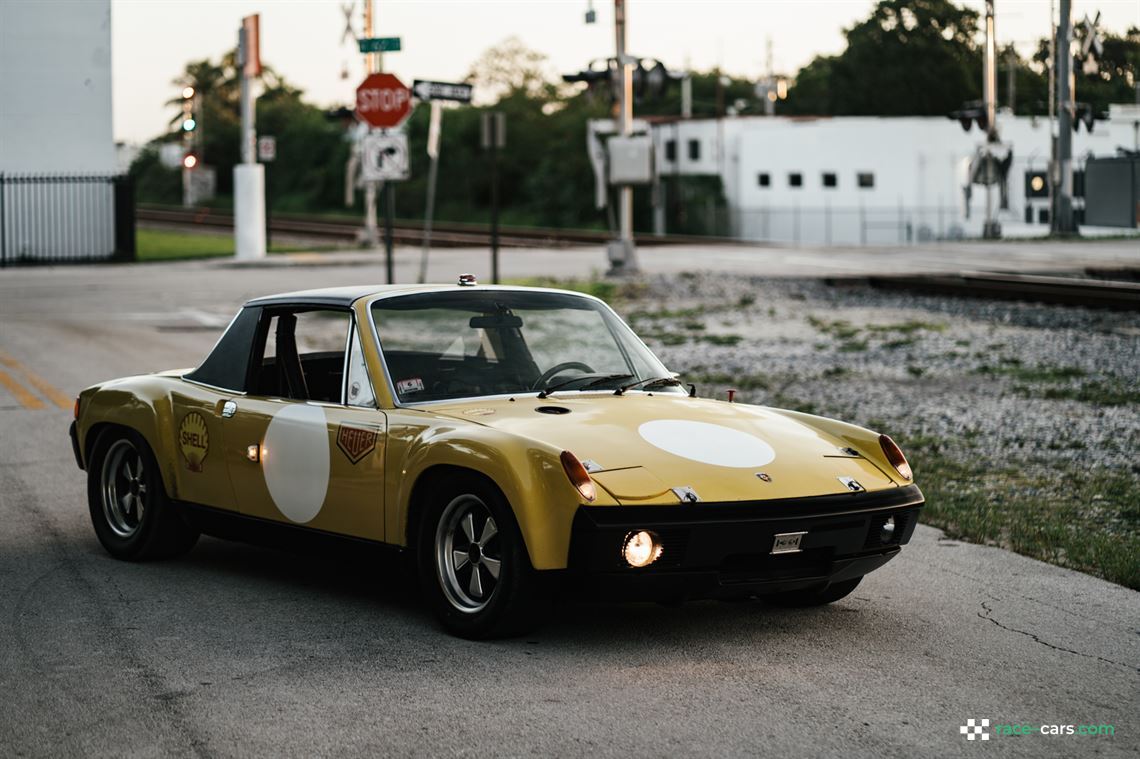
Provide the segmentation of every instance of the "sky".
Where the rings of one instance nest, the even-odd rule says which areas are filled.
[[[112,0],[114,131],[116,140],[141,144],[163,132],[175,112],[163,104],[178,93],[173,81],[191,60],[216,59],[235,45],[241,17],[260,12],[262,57],[317,106],[350,105],[364,73],[362,58],[351,41],[341,42],[346,25],[342,6],[354,4],[353,25],[359,35],[363,29],[361,0]],[[512,35],[548,57],[553,74],[568,73],[584,68],[591,59],[611,56],[614,49],[613,4],[605,0],[376,0],[375,36],[399,36],[403,50],[384,55],[384,69],[395,73],[410,87],[413,78],[460,81],[484,51]],[[771,38],[774,70],[791,74],[818,54],[836,54],[844,48],[843,29],[868,15],[873,0],[627,0],[628,52],[661,60],[671,69],[708,70],[718,65],[729,74],[757,78],[766,72],[767,42]],[[1050,0],[997,0],[996,30],[1000,45],[1012,40],[1025,53],[1050,30]],[[1140,24],[1140,3],[1135,0],[1073,0],[1074,19],[1102,12],[1101,27],[1116,33]],[[587,26],[583,17],[591,4],[597,13],[597,22]],[[982,12],[985,0],[965,0],[964,4]]]

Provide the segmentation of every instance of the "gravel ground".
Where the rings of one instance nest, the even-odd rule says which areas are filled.
[[[1122,537],[1127,547],[1114,558],[1070,559],[1076,548],[1041,533],[1024,542],[1017,526],[1008,525],[1005,513],[990,514],[971,531],[962,515],[933,513],[932,522],[964,537],[1011,547],[1064,565],[1075,566],[1135,587],[1140,586],[1135,550],[1140,544],[1140,411],[1140,315],[1024,303],[916,295],[876,290],[861,284],[828,285],[818,280],[767,279],[705,274],[654,277],[619,289],[614,303],[671,369],[697,383],[700,394],[723,398],[728,387],[739,389],[738,400],[801,410],[851,421],[890,433],[911,456],[922,481],[924,463],[938,486],[979,490],[978,504],[962,504],[962,508],[1001,510],[1003,499],[1035,499],[1044,505],[1079,496],[1083,503],[1057,516],[1056,531],[1090,520],[1109,538]],[[1006,474],[982,483],[961,482],[988,470]],[[989,537],[985,525],[1003,534]],[[1090,554],[1105,552],[1100,544]]]
[[[726,378],[698,384],[702,394],[723,393],[731,376],[742,379],[740,399],[756,403],[798,402],[797,407],[860,423],[883,422],[908,434],[944,437],[954,453],[954,440],[971,443],[965,450],[988,449],[1013,462],[1054,465],[1059,458],[1088,465],[1118,468],[1136,467],[1140,424],[1140,315],[1010,302],[935,297],[880,291],[859,285],[833,287],[816,280],[769,280],[696,274],[654,279],[626,315],[671,369],[698,377]],[[1109,405],[1069,399],[1088,388],[1132,396],[1131,402]],[[665,332],[688,337],[684,343],[671,345],[656,336]],[[653,313],[692,313],[654,318]],[[748,378],[763,385],[750,390]]]

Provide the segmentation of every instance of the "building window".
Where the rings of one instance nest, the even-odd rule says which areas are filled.
[[[690,139],[688,142],[688,156],[691,161],[700,161],[700,141],[696,139]]]
[[[803,181],[802,174],[798,172],[788,173],[788,182],[790,187],[802,187]]]
[[[824,172],[822,175],[822,183],[825,188],[833,188],[837,187],[837,175],[833,172]]]
[[[676,161],[676,140],[670,139],[665,142],[664,148],[665,152],[665,161],[672,162]]]
[[[770,186],[770,177],[769,173],[765,172],[763,173],[759,173],[757,176],[758,185],[765,188]]]
[[[857,184],[859,188],[868,189],[874,188],[875,182],[874,174],[871,172],[859,172],[857,175]]]

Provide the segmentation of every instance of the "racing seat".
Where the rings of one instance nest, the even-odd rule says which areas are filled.
[[[297,400],[309,400],[309,394],[296,342],[295,331],[297,320],[295,314],[283,314],[277,317],[276,339],[276,364],[279,376],[279,386],[287,397]]]

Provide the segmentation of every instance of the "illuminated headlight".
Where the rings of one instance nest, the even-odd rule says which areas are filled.
[[[881,529],[880,536],[880,542],[885,543],[889,543],[894,538],[896,529],[896,522],[895,517],[891,516],[884,523]]]
[[[650,532],[643,530],[629,533],[623,542],[622,555],[626,562],[632,567],[639,568],[647,566],[655,561],[661,556],[662,548],[657,536]]]

